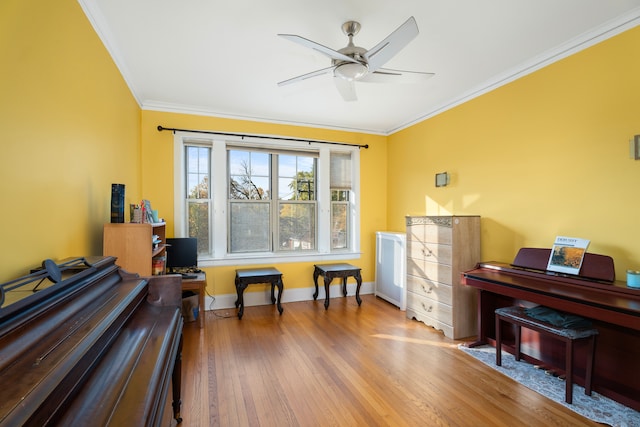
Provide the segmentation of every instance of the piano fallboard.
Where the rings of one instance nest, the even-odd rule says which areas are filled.
[[[125,272],[115,265],[115,257],[92,259],[80,273],[68,276],[0,309],[0,426],[30,425],[35,426],[58,425],[132,425],[151,426],[168,425],[167,413],[179,419],[180,357],[182,341],[181,276],[163,276],[143,278]],[[167,402],[174,404],[173,411],[166,412]]]

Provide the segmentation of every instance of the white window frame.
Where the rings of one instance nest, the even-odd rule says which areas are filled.
[[[336,261],[360,258],[360,159],[358,146],[336,145],[324,143],[290,141],[277,139],[271,140],[265,137],[209,135],[193,132],[175,131],[174,136],[174,237],[187,237],[185,163],[185,145],[190,143],[211,146],[211,214],[210,240],[212,244],[212,253],[205,255],[199,255],[198,264],[202,267],[245,264]],[[316,251],[292,252],[269,252],[232,254],[227,252],[227,144],[237,145],[244,144],[252,147],[286,149],[297,151],[313,150],[318,153],[317,199],[318,213],[317,224],[318,230]],[[331,151],[351,152],[351,161],[352,187],[350,193],[349,202],[350,248],[331,251],[331,226],[330,155]]]

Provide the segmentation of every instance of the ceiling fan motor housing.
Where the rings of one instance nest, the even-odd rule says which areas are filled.
[[[344,48],[337,51],[351,58],[358,62],[350,62],[338,60],[333,60],[332,63],[335,67],[334,72],[334,76],[340,77],[349,81],[357,80],[365,76],[368,72],[368,67],[367,62],[363,55],[368,51],[361,47],[354,45],[352,40],[353,34],[349,33],[349,44]],[[343,31],[346,31],[347,24],[357,24],[357,29],[355,30],[356,34],[360,24],[354,21],[350,21],[343,25]]]
[[[334,72],[334,76],[342,78],[349,81],[357,80],[365,76],[368,72],[368,65],[361,63],[343,62],[335,66]]]

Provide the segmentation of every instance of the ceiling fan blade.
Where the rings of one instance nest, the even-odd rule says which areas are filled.
[[[312,72],[295,77],[282,81],[277,83],[278,86],[282,86],[304,80],[314,77],[329,73],[334,69],[334,66],[329,67]]]
[[[370,73],[377,70],[381,67],[401,50],[412,40],[418,35],[419,31],[414,17],[410,17],[406,22],[399,27],[382,41],[365,53],[365,57],[368,63]]]
[[[332,59],[340,61],[354,62],[357,63],[357,61],[350,57],[332,49],[315,42],[302,37],[297,35],[285,34],[277,34],[279,36],[308,48],[315,50]]]
[[[384,68],[380,68],[376,71],[368,74],[359,80],[360,82],[383,83],[420,83],[425,81],[434,76],[434,73],[401,70],[397,70]]]
[[[357,101],[357,98],[355,90],[355,85],[353,81],[349,81],[344,79],[340,77],[334,77],[334,82],[338,91],[341,95],[344,101]]]

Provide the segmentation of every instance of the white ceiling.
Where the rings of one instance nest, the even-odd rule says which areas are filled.
[[[207,0],[78,0],[117,65],[142,109],[179,112],[350,130],[386,135],[443,111],[614,35],[640,24],[640,0]],[[348,20],[360,21],[362,28],[354,40],[356,45],[371,49],[411,16],[415,16],[420,34],[386,64],[385,68],[431,72],[436,75],[422,83],[406,84],[356,82],[357,102],[343,102],[329,74],[279,88],[276,82],[330,66],[330,58],[279,37],[278,33],[296,34],[336,50],[346,47],[348,40],[340,28]]]

